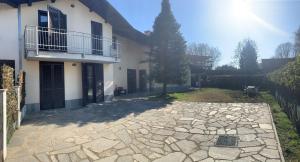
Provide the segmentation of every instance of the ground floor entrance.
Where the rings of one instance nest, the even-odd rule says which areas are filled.
[[[136,69],[127,69],[127,81],[128,93],[135,93],[137,90],[137,82]]]
[[[40,62],[40,108],[41,110],[45,110],[59,108],[64,108],[65,106],[65,95],[64,74],[64,63],[62,62]]]
[[[83,98],[83,104],[86,105],[90,103],[103,102],[104,100],[104,85],[103,68],[103,64],[89,63],[83,63],[82,66],[82,78]]]

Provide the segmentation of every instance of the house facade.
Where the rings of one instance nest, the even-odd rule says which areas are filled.
[[[147,76],[149,72],[149,66],[147,62],[147,36],[136,30],[105,0],[0,0],[0,64],[8,64],[14,67],[17,75],[18,71],[22,70],[26,72],[26,103],[27,111],[31,112],[59,108],[74,108],[91,103],[101,102],[111,100],[117,87],[122,87],[130,93],[141,91],[146,91],[148,86],[147,80]]]

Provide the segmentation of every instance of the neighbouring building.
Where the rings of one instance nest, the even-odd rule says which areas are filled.
[[[294,58],[273,58],[271,59],[262,59],[261,67],[264,73],[269,73],[274,71],[282,67],[288,63],[293,61],[296,59]]]
[[[26,106],[27,112],[33,112],[43,110],[58,108],[74,108],[91,103],[100,102],[113,99],[114,91],[117,87],[122,87],[130,93],[147,90],[148,86],[147,76],[149,72],[149,66],[147,62],[147,36],[133,28],[106,0],[0,0],[0,64],[8,64],[14,67],[17,75],[18,71],[23,70],[26,72]]]

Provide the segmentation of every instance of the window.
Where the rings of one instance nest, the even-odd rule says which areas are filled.
[[[116,50],[117,48],[117,38],[118,37],[114,36],[112,38],[112,42],[113,46],[112,44],[113,48],[114,49]]]

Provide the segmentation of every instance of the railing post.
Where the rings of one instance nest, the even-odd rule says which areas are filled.
[[[6,94],[7,90],[5,89],[0,89],[0,109],[1,119],[0,124],[1,130],[0,134],[1,133],[0,145],[1,143],[0,149],[1,157],[1,161],[4,161],[6,157],[7,153],[7,106],[6,108],[7,104]]]
[[[83,49],[82,54],[82,58],[84,58],[85,54],[85,49],[84,48],[85,44],[84,39],[84,35],[82,35],[82,51]]]
[[[35,29],[36,30],[35,34],[36,34],[35,38],[36,36],[36,55],[39,55],[39,30],[38,32],[39,29],[37,25]]]
[[[20,105],[21,101],[21,95],[20,91],[21,87],[19,86],[15,86],[15,90],[17,95],[17,114],[18,112],[17,116],[17,120],[16,129],[20,128],[22,116],[21,111]]]

